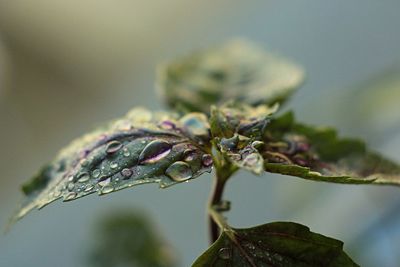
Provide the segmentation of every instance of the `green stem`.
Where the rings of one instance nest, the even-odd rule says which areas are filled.
[[[213,243],[217,240],[220,234],[220,229],[224,229],[229,227],[223,217],[219,212],[215,210],[214,206],[219,204],[222,200],[223,193],[226,181],[228,180],[228,177],[223,176],[217,169],[214,179],[214,182],[212,190],[208,207],[209,221],[209,226],[210,242]]]

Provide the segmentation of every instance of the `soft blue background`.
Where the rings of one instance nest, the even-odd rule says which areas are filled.
[[[156,109],[162,108],[154,90],[154,69],[157,62],[237,36],[246,37],[303,65],[307,72],[307,82],[290,103],[302,121],[336,126],[344,133],[361,136],[369,140],[374,148],[400,162],[400,132],[398,127],[390,127],[391,131],[377,129],[373,121],[358,117],[353,110],[375,109],[377,114],[399,114],[400,108],[396,106],[359,105],[357,94],[363,95],[362,82],[400,62],[400,2],[395,0],[279,1],[147,1],[10,1],[0,0],[0,180],[0,224],[5,225],[21,196],[18,186],[29,177],[60,148],[98,123],[122,115],[132,106],[143,105]],[[245,227],[270,221],[288,220],[306,224],[313,230],[343,240],[347,251],[363,266],[399,267],[400,233],[400,192],[397,187],[346,186],[311,182],[272,174],[257,178],[241,171],[228,185],[226,195],[233,203],[229,219],[234,226]],[[188,266],[207,246],[205,207],[212,176],[208,175],[167,190],[159,190],[156,185],[137,187],[101,198],[95,196],[65,204],[56,203],[38,212],[34,212],[19,222],[6,236],[0,236],[0,266],[86,266],[85,257],[94,239],[92,228],[100,218],[112,210],[140,207],[150,214],[181,257],[181,266]],[[400,114],[394,124],[398,125]]]

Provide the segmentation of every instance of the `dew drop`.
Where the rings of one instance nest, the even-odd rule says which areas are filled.
[[[111,178],[106,178],[108,179],[98,182],[98,186],[99,185],[103,187],[107,185],[111,182]]]
[[[83,161],[82,159],[80,163],[82,167],[84,167],[88,166],[89,162],[87,159],[83,159]]]
[[[110,192],[114,191],[114,187],[110,185],[107,185],[103,187],[101,191],[101,193],[105,194],[112,193]]]
[[[184,126],[185,130],[189,132],[191,134],[195,136],[201,137],[205,137],[205,138],[209,137],[209,125],[207,117],[202,113],[193,112],[186,115],[180,119],[180,120]]]
[[[68,190],[71,191],[74,189],[75,185],[75,184],[71,182],[71,183],[68,184],[67,187]]]
[[[99,169],[95,169],[94,171],[93,169],[92,175],[94,178],[98,178],[100,176],[101,172]]]
[[[118,141],[114,140],[115,141],[111,141],[107,144],[106,149],[106,153],[111,154],[115,153],[116,152],[122,148],[122,143]]]
[[[227,260],[231,258],[231,249],[227,248],[221,248],[218,252],[219,259],[220,258],[224,260]]]
[[[140,154],[139,157],[139,164],[147,164],[156,162],[167,156],[170,153],[172,146],[171,144],[165,141],[161,140],[154,140],[149,143],[148,143]]]
[[[177,161],[168,167],[166,171],[166,175],[170,177],[173,180],[178,182],[187,180],[191,178],[192,178],[192,171],[189,165],[186,163],[182,161]]]
[[[123,154],[125,157],[129,157],[131,155],[130,151],[126,148],[123,150]]]
[[[132,170],[128,168],[124,168],[121,172],[121,175],[126,178],[128,178],[132,176],[133,172]]]
[[[204,166],[208,167],[212,165],[213,164],[213,160],[211,155],[209,154],[204,154],[202,157],[202,162]]]
[[[74,181],[74,176],[70,175],[72,176],[69,176],[67,180],[70,182]]]
[[[193,161],[194,159],[195,161],[196,155],[196,151],[192,149],[186,149],[184,152],[184,161],[189,162]]]
[[[88,185],[84,190],[84,192],[89,192],[90,191],[95,187],[92,185]]]
[[[118,167],[118,163],[116,162],[111,162],[110,165],[111,170],[112,169],[116,169]]]
[[[248,166],[252,166],[256,164],[258,161],[260,157],[259,158],[259,154],[255,153],[252,153],[248,155],[244,158],[244,164]]]
[[[64,199],[65,201],[69,201],[75,199],[77,195],[77,193],[75,192],[71,192],[67,194]]]
[[[90,178],[90,175],[86,172],[81,173],[78,177],[78,182],[83,183],[83,182],[87,182]]]
[[[162,122],[161,125],[160,125],[162,129],[170,130],[175,128],[176,127],[174,123],[168,120],[166,120]]]

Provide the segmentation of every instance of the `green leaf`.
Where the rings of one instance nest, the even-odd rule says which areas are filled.
[[[243,229],[226,229],[212,246],[194,262],[193,267],[197,267],[208,266],[212,267],[227,266],[253,267],[257,266],[292,267],[318,267],[322,266],[327,267],[338,267],[359,266],[351,260],[343,250],[343,242],[318,234],[311,232],[309,228],[299,224],[288,222],[274,222],[251,228]]]
[[[247,105],[231,102],[229,102],[218,108],[214,106],[211,109],[211,115],[210,119],[211,133],[214,138],[214,142],[217,148],[234,166],[246,169],[258,175],[264,171],[263,165],[264,161],[257,149],[263,143],[259,141],[262,137],[272,114],[276,111],[277,105],[271,108],[265,105],[260,105],[256,107],[252,107]]]
[[[265,52],[257,46],[246,41],[240,40],[234,40],[223,45],[196,52],[180,59],[160,66],[158,73],[158,87],[162,96],[169,106],[176,109],[187,111],[197,111],[208,112],[211,105],[219,104],[231,99],[242,101],[249,104],[272,104],[285,101],[303,81],[303,70],[296,65],[278,56]]]
[[[173,113],[157,112],[153,113],[145,109],[137,108],[132,110],[123,118],[113,121],[102,127],[74,141],[59,153],[55,160],[46,166],[30,181],[22,187],[26,197],[25,203],[16,216],[16,220],[35,208],[40,208],[60,198],[64,201],[70,201],[96,192],[100,195],[106,194],[136,185],[148,183],[159,183],[161,188],[192,179],[211,169],[213,160],[209,154],[209,126],[205,114],[191,113],[181,117]]]
[[[94,237],[93,247],[89,259],[90,266],[99,267],[129,266],[144,267],[170,267],[177,266],[176,257],[171,248],[171,246],[164,241],[150,219],[140,212],[133,212],[115,211],[97,221]]]
[[[339,138],[336,131],[331,128],[321,127],[314,127],[302,124],[296,122],[292,113],[287,113],[280,117],[272,120],[268,126],[263,138],[264,146],[261,153],[265,161],[264,166],[266,171],[276,173],[295,176],[311,180],[340,183],[359,184],[369,183],[377,184],[400,185],[400,166],[375,152],[371,151],[366,147],[365,143],[357,139]]]

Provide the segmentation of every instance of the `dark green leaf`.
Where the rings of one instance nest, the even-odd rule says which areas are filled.
[[[185,57],[161,66],[158,73],[158,86],[165,101],[173,108],[188,111],[197,111],[208,112],[211,105],[222,103],[230,99],[239,100],[249,104],[271,104],[285,101],[303,81],[303,70],[296,65],[275,55],[267,53],[257,46],[245,41],[236,40],[221,46],[197,52]]]
[[[94,246],[90,255],[90,265],[96,267],[113,267],[117,266],[148,267],[170,267],[177,266],[176,259],[171,248],[162,238],[149,219],[144,214],[130,211],[126,212],[119,211],[113,212],[103,219],[97,220],[96,231],[93,240]]]
[[[311,232],[308,227],[299,224],[287,222],[276,222],[246,229],[226,229],[212,246],[194,262],[193,267],[201,267],[205,266],[216,267],[222,266],[259,267],[322,267],[339,267],[358,266],[346,254],[343,250],[343,242],[318,234]]]
[[[163,112],[153,113],[141,108],[136,108],[131,111],[123,118],[109,123],[104,127],[86,135],[74,141],[59,153],[55,160],[42,169],[34,178],[23,186],[23,190],[26,196],[26,201],[16,217],[20,218],[34,208],[41,208],[53,201],[61,198],[65,201],[70,201],[97,192],[102,195],[143,183],[159,183],[162,188],[194,178],[206,171],[210,171],[212,163],[211,156],[206,152],[211,150],[206,146],[209,142],[209,126],[205,115],[194,113],[190,113],[180,118],[176,114]]]
[[[330,128],[320,127],[313,127],[302,124],[296,123],[292,113],[287,113],[279,118],[271,120],[264,135],[263,140],[265,144],[261,153],[265,161],[264,166],[266,171],[301,177],[307,179],[321,181],[341,183],[361,184],[366,183],[400,185],[400,166],[378,154],[367,149],[366,145],[361,140],[353,139],[339,138],[336,131]]]
[[[257,149],[262,144],[261,139],[269,121],[270,115],[274,113],[278,106],[271,108],[265,105],[260,105],[256,107],[252,107],[247,105],[230,102],[219,107],[212,107],[210,120],[211,128],[211,132],[218,150],[233,164],[240,168],[244,168],[256,174],[261,174],[263,171],[263,158]]]

